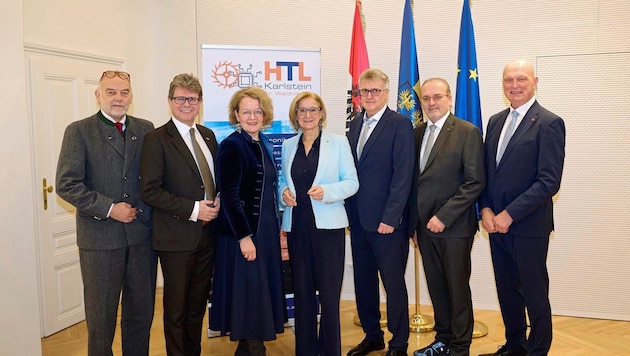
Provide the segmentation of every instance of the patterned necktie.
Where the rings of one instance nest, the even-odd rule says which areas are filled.
[[[123,123],[119,122],[114,122],[114,125],[122,136],[123,133]]]
[[[369,126],[374,122],[377,120],[373,118],[368,118],[370,119],[363,119],[363,124],[359,140],[357,154],[358,154],[357,158],[361,158],[362,153],[363,149],[368,137]]]
[[[424,169],[428,160],[428,158],[431,152],[433,144],[434,144],[434,139],[436,127],[437,126],[433,124],[429,126],[430,131],[425,145],[424,155],[422,157],[420,166],[421,168],[421,172],[425,170]]]
[[[517,111],[513,110],[512,114],[512,118],[506,131],[501,145],[497,153],[496,164],[498,165],[512,136],[515,130],[517,119],[519,115]]]
[[[215,196],[215,189],[214,182],[212,176],[211,171],[205,156],[195,137],[195,132],[194,128],[190,128],[190,133],[194,154],[203,180],[206,193],[206,200],[214,200]]]

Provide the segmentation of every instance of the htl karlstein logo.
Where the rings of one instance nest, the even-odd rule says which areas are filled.
[[[252,71],[252,67],[251,63],[248,68],[242,68],[241,64],[235,64],[229,61],[224,61],[215,65],[212,71],[212,78],[214,83],[219,87],[225,89],[236,87],[243,88],[258,85],[253,79],[263,72],[259,70],[255,75]]]

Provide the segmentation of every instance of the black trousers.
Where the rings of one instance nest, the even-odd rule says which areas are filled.
[[[450,354],[455,356],[468,355],[474,326],[473,309],[469,281],[471,273],[471,260],[470,255],[473,243],[473,237],[450,238],[432,237],[425,233],[424,228],[418,228],[418,242],[421,254],[429,292],[433,304],[435,324],[434,329],[436,333],[435,340],[440,341],[449,346]]]
[[[184,356],[201,355],[201,336],[203,320],[206,311],[215,256],[216,236],[210,234],[209,227],[204,227],[203,232],[207,237],[202,238],[196,249],[191,251],[158,251],[161,266],[164,279],[163,302],[164,315],[163,315],[166,349],[168,356]]]
[[[317,355],[337,356],[341,354],[340,318],[339,307],[344,268],[345,252],[345,229],[336,229],[328,230],[316,228],[312,210],[308,209],[295,209],[292,230],[288,235],[288,244],[294,290],[295,320],[296,356]],[[318,306],[321,306],[321,315],[318,331],[317,318]],[[319,291],[319,305],[315,292]]]

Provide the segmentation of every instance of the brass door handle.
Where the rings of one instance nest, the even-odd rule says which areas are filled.
[[[44,178],[43,181],[43,194],[44,206],[44,210],[47,210],[48,204],[48,193],[52,193],[53,191],[53,186],[49,186],[48,187],[46,178]]]

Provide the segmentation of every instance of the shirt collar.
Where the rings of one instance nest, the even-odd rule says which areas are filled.
[[[427,127],[431,125],[435,125],[438,130],[442,128],[447,118],[450,115],[450,111],[434,123],[429,120],[427,122]]]
[[[365,111],[364,114],[364,120],[371,119],[372,119],[376,122],[378,122],[382,116],[384,112],[387,108],[387,105],[384,106],[384,107],[371,117],[367,117],[367,113]]]
[[[537,98],[534,96],[528,101],[524,104],[517,108],[512,108],[510,105],[510,115],[513,111],[517,111],[520,117],[522,118],[529,110]]]
[[[102,115],[107,119],[113,123],[117,122],[112,117],[107,114],[102,110],[101,111]],[[119,122],[123,123],[124,126],[126,122],[126,113],[121,120]]]
[[[171,120],[172,120],[181,136],[184,137],[190,134],[190,131],[191,127],[172,117]],[[195,124],[193,125],[192,129],[193,127],[197,133],[198,131]]]

